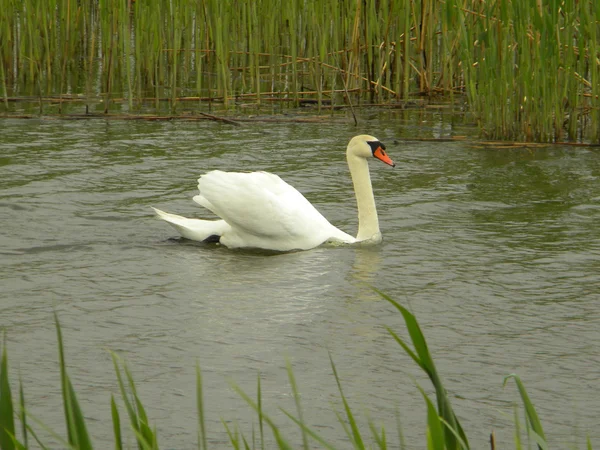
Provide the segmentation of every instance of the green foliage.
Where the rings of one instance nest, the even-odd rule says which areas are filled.
[[[537,414],[536,410],[527,393],[525,387],[517,374],[511,374],[504,378],[504,384],[505,386],[509,379],[514,379],[523,403],[525,410],[525,415],[528,427],[527,426],[529,437],[536,442],[540,450],[546,450],[548,447],[542,426]]]
[[[14,417],[13,408],[12,396],[9,384],[8,375],[8,358],[6,350],[6,339],[5,336],[1,354],[0,355],[0,449],[13,450],[15,447],[13,440],[15,433]]]
[[[380,291],[377,291],[382,297],[393,305],[402,315],[414,347],[414,351],[392,330],[388,327],[388,331],[396,341],[405,351],[429,377],[435,389],[438,409],[440,417],[446,426],[443,431],[445,447],[449,449],[469,448],[467,438],[452,408],[450,400],[442,383],[441,378],[434,364],[433,359],[428,349],[425,338],[415,317],[405,308]],[[432,435],[432,439],[438,437],[436,422],[429,418],[430,433],[436,433]],[[430,415],[430,408],[428,408],[428,418]]]
[[[262,419],[271,429],[276,442],[279,449],[291,450],[293,448],[281,435],[279,428],[271,418],[260,408],[259,409],[258,403],[254,402],[242,389],[235,385],[232,385],[233,389],[258,413],[259,413]]]
[[[69,446],[82,450],[92,449],[92,445],[87,430],[84,417],[76,397],[74,389],[67,373],[61,327],[58,318],[55,313],[55,319],[59,353],[59,361],[64,412],[67,432]]]
[[[471,109],[480,122],[486,135],[495,139],[515,139],[546,142],[581,138],[585,130],[589,138],[596,141],[600,138],[595,125],[584,126],[588,112],[595,116],[598,103],[592,92],[598,92],[598,71],[600,67],[597,57],[589,58],[588,55],[596,55],[597,40],[591,40],[597,35],[600,24],[592,19],[593,2],[576,2],[572,0],[561,2],[539,2],[535,0],[525,0],[517,2],[502,1],[485,3],[474,11],[479,14],[477,20],[469,20],[465,12],[463,22],[470,22],[462,32],[468,36],[463,46],[463,59],[465,63],[465,78],[469,85],[466,91]],[[466,52],[466,44],[472,45],[472,52]]]
[[[198,429],[198,446],[199,450],[208,450],[207,439],[205,426],[204,405],[203,395],[202,390],[202,377],[200,367],[197,363],[196,368],[196,383],[198,419],[199,428]]]
[[[304,423],[302,408],[300,402],[300,396],[290,362],[286,360],[286,366],[290,383],[296,406],[299,422]],[[305,429],[301,427],[302,438],[303,442],[303,450],[309,450],[308,442],[308,438]],[[262,434],[261,436],[261,441],[264,442]]]
[[[363,449],[365,448],[359,428],[357,423],[352,413],[349,405],[343,393],[342,387],[334,364],[330,354],[330,360],[333,372],[344,407],[346,413],[347,421],[349,422],[351,429],[351,434],[349,431],[344,422],[338,414],[338,417],[342,425],[345,429],[348,436],[356,449]]]
[[[158,449],[158,445],[156,431],[151,428],[145,409],[137,392],[134,380],[126,364],[120,362],[119,358],[116,354],[112,353],[113,362],[119,386],[122,396],[130,421],[130,425],[134,433],[138,446],[139,450],[151,450]],[[126,386],[123,380],[121,369],[121,364],[123,367],[123,371],[128,382],[129,392],[131,396],[130,400]],[[120,433],[116,435],[118,443],[120,440]],[[115,414],[113,414],[113,424],[115,420]],[[117,411],[115,406],[114,411]]]
[[[115,440],[115,450],[122,450],[123,447],[122,442],[122,437],[120,421],[120,415],[113,395],[111,393],[111,414],[113,425],[113,432]]]
[[[422,96],[442,96],[454,104],[456,94],[466,94],[471,117],[480,124],[482,133],[490,138],[537,141],[586,140],[600,143],[600,77],[598,8],[595,1],[481,0],[398,0],[285,1],[281,0],[137,0],[64,0],[0,0],[0,87],[5,110],[10,110],[9,97],[38,98],[41,113],[52,97],[59,97],[59,113],[64,101],[85,101],[87,110],[101,107],[107,113],[115,102],[126,104],[128,113],[152,102],[158,112],[167,104],[169,113],[176,113],[181,101],[218,102],[226,107],[249,102],[259,105],[267,102],[293,106],[316,101],[319,109],[345,104],[395,104]]]
[[[28,423],[28,417],[48,431],[66,447],[74,449],[91,449],[92,445],[86,427],[85,421],[72,384],[67,373],[61,326],[55,315],[58,342],[62,392],[67,434],[67,441],[63,439],[26,411],[23,387],[19,386],[19,418],[22,424],[23,444],[15,436],[15,413],[8,375],[8,360],[5,342],[0,355],[0,450],[23,450],[28,448],[28,435],[32,435],[41,449],[47,448]],[[454,412],[418,322],[413,314],[383,293],[378,293],[397,309],[403,317],[413,348],[388,327],[388,332],[402,348],[429,377],[435,390],[436,404],[432,401],[421,386],[416,385],[423,397],[426,408],[426,440],[428,450],[456,450],[469,448],[468,440],[459,421]],[[133,377],[127,366],[114,352],[112,358],[122,399],[129,418],[129,424],[140,450],[154,450],[159,448],[156,432],[150,425],[145,409],[137,392]],[[263,408],[260,375],[257,379],[257,399],[254,400],[236,385],[231,385],[257,414],[260,428],[260,446],[265,449],[264,422],[271,430],[278,449],[295,449],[282,435],[281,429]],[[504,385],[511,379],[515,380],[524,408],[529,441],[542,450],[549,449],[543,429],[535,408],[518,376],[511,374],[505,378]],[[344,415],[334,412],[355,449],[371,448],[366,443],[358,422],[343,391],[336,367],[330,354],[331,367],[343,405]],[[286,367],[296,407],[297,417],[282,409],[283,413],[300,428],[302,435],[302,448],[310,449],[309,439],[330,450],[335,448],[309,426],[304,420],[298,387],[289,361]],[[202,387],[202,375],[198,364],[196,370],[198,420],[198,449],[204,450],[208,448]],[[232,428],[226,420],[222,421],[233,448],[247,450],[255,448],[254,431],[250,443],[236,425]],[[111,394],[110,405],[116,450],[123,448],[120,414],[115,399]],[[379,429],[370,419],[368,423],[375,448],[388,449],[388,438],[384,428]],[[515,446],[516,450],[522,449],[518,413],[515,407]],[[398,432],[400,447],[405,449],[400,423],[398,418]],[[586,449],[591,450],[593,445],[588,437]]]

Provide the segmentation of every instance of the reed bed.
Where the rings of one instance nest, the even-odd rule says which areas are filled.
[[[468,118],[478,123],[483,134],[490,138],[549,142],[568,139],[600,143],[600,11],[594,0],[343,0],[332,2],[318,0],[77,0],[0,0],[0,87],[5,110],[12,111],[16,100],[36,98],[40,113],[48,113],[48,98],[54,98],[59,113],[63,112],[63,98],[75,99],[90,111],[134,113],[148,107],[177,114],[184,98],[186,109],[196,101],[198,110],[218,106],[227,110],[256,107],[291,108],[307,104],[318,109],[369,104],[403,107],[418,96],[451,103],[461,110],[466,99]]]
[[[415,385],[423,396],[426,412],[424,439],[429,450],[468,450],[470,446],[465,432],[451,405],[451,399],[436,368],[424,335],[416,318],[411,312],[383,293],[378,291],[382,298],[395,307],[403,317],[410,341],[402,338],[394,331],[388,327],[389,334],[423,371],[429,377],[435,392],[435,402],[419,384]],[[331,450],[336,448],[304,421],[299,392],[291,365],[287,362],[287,371],[296,407],[296,414],[280,409],[301,431],[302,443],[290,443],[262,405],[260,374],[257,379],[257,393],[254,399],[236,385],[231,385],[256,413],[259,433],[255,436],[254,425],[251,439],[236,428],[232,430],[222,418],[232,449],[263,448],[267,445],[282,449],[323,447]],[[5,341],[0,351],[0,450],[25,450],[33,440],[41,448],[48,448],[35,432],[36,426],[49,430],[28,411],[23,387],[20,383],[18,400],[13,398],[9,378],[7,349]],[[112,395],[110,400],[114,446],[118,450],[124,448],[122,422],[127,423],[139,450],[154,450],[160,448],[157,431],[150,422],[145,408],[137,391],[135,382],[125,362],[117,354],[112,354],[117,381],[128,420],[121,418],[118,403]],[[55,314],[59,355],[59,362],[66,430],[66,438],[51,430],[51,434],[64,448],[88,450],[94,447],[87,429],[85,418],[72,383],[68,374],[61,327]],[[343,406],[343,412],[333,411],[354,449],[376,448],[405,448],[402,431],[398,420],[398,442],[393,444],[388,430],[368,421],[369,433],[361,429],[344,392],[333,359],[330,355],[332,371]],[[515,405],[515,448],[520,450],[525,445],[543,450],[549,448],[540,419],[523,383],[517,375],[512,374],[505,377],[504,384],[514,379],[523,404],[525,429],[522,434],[517,407]],[[210,447],[206,431],[201,369],[196,365],[196,394],[198,414],[198,449],[205,450]],[[265,437],[265,428],[270,429],[273,436],[272,445]],[[490,436],[490,450],[497,448],[493,431]],[[592,450],[592,444],[588,437],[586,448]],[[522,443],[524,433],[527,443]]]

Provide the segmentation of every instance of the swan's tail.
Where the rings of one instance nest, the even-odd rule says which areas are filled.
[[[155,212],[157,216],[171,225],[185,238],[197,241],[206,241],[213,242],[218,241],[221,235],[231,227],[223,220],[213,220],[191,219],[165,212],[156,208],[152,208]]]

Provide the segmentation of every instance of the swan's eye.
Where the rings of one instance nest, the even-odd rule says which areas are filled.
[[[386,149],[385,145],[379,141],[368,141],[369,146],[370,146],[373,153],[379,149],[382,151]]]

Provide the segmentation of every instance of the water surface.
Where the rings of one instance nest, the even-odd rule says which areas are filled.
[[[57,312],[63,326],[69,369],[96,446],[104,448],[111,445],[110,393],[118,394],[109,349],[127,359],[163,448],[192,448],[196,444],[195,367],[197,360],[203,369],[209,436],[213,448],[229,448],[221,418],[251,436],[256,416],[230,387],[232,381],[254,397],[260,372],[264,407],[298,447],[298,432],[278,408],[295,409],[285,368],[286,358],[292,363],[302,397],[306,421],[329,441],[344,449],[348,441],[332,410],[342,410],[329,359],[332,355],[346,393],[368,436],[366,416],[387,430],[391,443],[396,443],[396,410],[409,448],[424,448],[425,408],[414,380],[429,389],[429,383],[386,333],[386,325],[405,335],[402,318],[368,287],[373,284],[416,313],[473,448],[485,448],[492,429],[504,449],[512,446],[515,385],[502,386],[503,377],[514,372],[522,376],[554,447],[582,446],[586,435],[598,442],[600,341],[598,305],[600,298],[600,154],[594,149],[557,147],[502,150],[458,142],[413,141],[409,138],[452,134],[452,124],[434,116],[404,121],[391,114],[364,118],[360,130],[345,124],[249,124],[239,127],[215,123],[74,122],[51,120],[0,120],[0,280],[0,325],[6,329],[13,383],[21,376],[31,412],[56,431],[64,432],[53,311]],[[367,131],[386,143],[396,169],[373,162],[370,167],[385,242],[376,247],[325,248],[282,254],[239,251],[182,240],[169,226],[153,217],[150,206],[189,216],[210,216],[192,201],[198,175],[207,170],[267,170],[277,173],[304,193],[332,223],[353,234],[357,227],[356,210],[343,152],[349,137]]]

